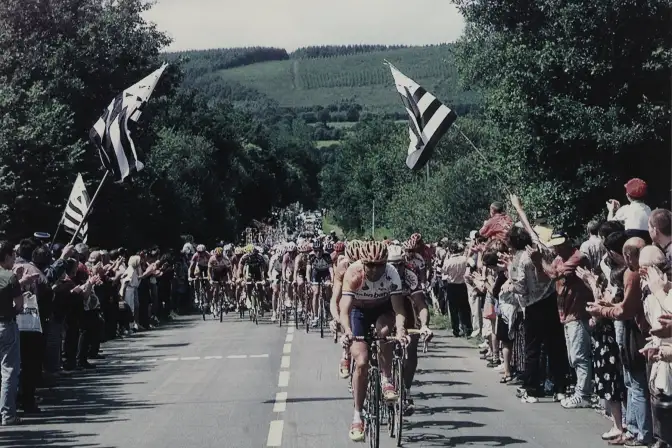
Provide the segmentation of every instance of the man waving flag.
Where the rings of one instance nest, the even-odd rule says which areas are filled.
[[[114,98],[103,114],[90,131],[90,138],[97,147],[103,164],[108,171],[114,175],[115,181],[122,181],[133,171],[140,171],[145,167],[139,159],[128,126],[128,119],[137,122],[141,114],[143,106],[147,102],[167,65],[165,64],[158,69],[137,83],[128,88]]]
[[[418,170],[425,166],[438,142],[458,116],[450,109],[414,81],[402,73],[392,64],[388,63],[395,81],[396,88],[409,115],[409,130],[410,142],[406,162],[407,166],[413,170]]]

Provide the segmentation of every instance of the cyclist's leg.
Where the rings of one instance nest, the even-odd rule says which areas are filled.
[[[311,309],[314,322],[316,322],[319,314],[319,308],[318,310],[319,302],[319,290],[320,290],[319,286],[321,279],[321,275],[317,271],[313,271],[312,276],[311,282],[312,288],[312,296]]]
[[[355,441],[361,441],[364,437],[364,427],[361,415],[366,397],[368,380],[369,360],[368,346],[366,342],[360,341],[354,341],[350,347],[350,354],[354,363],[352,375],[352,389],[354,404],[354,412],[352,424],[349,433],[350,438]],[[371,323],[371,317],[370,310],[366,310],[357,308],[353,308],[350,313],[351,328],[354,336],[366,336],[369,331]]]
[[[392,343],[385,343],[380,345],[379,361],[379,365],[381,372],[381,378],[383,385],[383,393],[386,400],[394,400],[398,397],[395,392],[394,387],[390,382],[394,347]],[[379,336],[384,337],[390,336],[394,327],[395,319],[393,313],[386,309],[378,316],[376,323],[376,329]]]
[[[273,278],[272,283],[272,321],[273,319],[274,321],[277,316],[278,304],[278,299],[280,291],[280,288],[279,281]]]

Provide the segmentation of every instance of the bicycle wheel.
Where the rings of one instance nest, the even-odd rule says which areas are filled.
[[[202,320],[205,321],[206,319],[206,312],[205,295],[204,288],[202,284],[201,284],[200,288],[199,286],[200,305],[202,317]]]
[[[219,319],[220,323],[223,322],[224,306],[225,306],[224,295],[221,285],[220,288],[218,292],[219,296],[218,295],[219,301],[218,299],[219,307]]]
[[[394,406],[394,433],[396,437],[396,446],[401,448],[401,441],[403,429],[403,423],[405,399],[404,370],[404,358],[398,358],[395,362],[393,376],[396,372],[396,377],[393,383],[398,392],[398,399]]]
[[[324,322],[325,318],[324,307],[324,295],[323,297],[324,290],[322,285],[320,285],[320,289],[318,293],[319,295],[319,299],[318,303],[319,311],[318,316],[320,328],[320,337],[324,339]]]
[[[380,440],[380,415],[381,393],[380,374],[378,370],[375,368],[369,370],[369,374],[366,403],[367,411],[367,422],[368,424],[366,430],[370,448],[379,448]]]
[[[295,290],[293,297],[293,306],[294,320],[295,328],[297,329],[299,328],[298,315],[298,294]]]

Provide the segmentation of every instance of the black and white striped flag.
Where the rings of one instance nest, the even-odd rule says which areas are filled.
[[[413,80],[409,78],[392,65],[388,63],[395,81],[396,88],[401,97],[409,116],[409,129],[410,141],[406,163],[408,167],[414,170],[420,169],[426,164],[438,142],[457,118],[456,113],[442,103]]]
[[[62,219],[62,225],[69,234],[74,235],[83,219],[89,207],[91,202],[81,175],[79,173],[71,192]],[[85,222],[80,229],[78,236],[83,242],[87,243],[88,231],[88,223]]]
[[[114,175],[115,181],[122,181],[133,171],[140,171],[145,167],[138,157],[137,152],[128,127],[128,119],[137,122],[141,114],[143,106],[147,102],[167,65],[167,63],[137,83],[128,88],[116,96],[90,131],[90,138],[97,147],[104,167]]]

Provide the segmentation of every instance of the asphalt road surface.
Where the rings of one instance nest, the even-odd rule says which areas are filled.
[[[106,359],[98,361],[96,371],[77,372],[71,377],[61,379],[55,388],[39,390],[43,412],[39,416],[26,418],[24,426],[0,428],[0,447],[143,448],[262,448],[267,446],[293,448],[334,448],[368,446],[349,442],[348,431],[352,415],[352,404],[346,381],[338,378],[337,369],[340,348],[329,338],[321,340],[318,333],[277,326],[266,319],[257,326],[232,314],[222,323],[211,319],[203,323],[198,316],[181,318],[156,330],[103,345]],[[610,428],[608,421],[591,409],[565,410],[555,403],[522,404],[515,396],[515,388],[498,384],[499,374],[487,368],[472,345],[442,334],[432,341],[429,352],[421,357],[413,390],[417,411],[405,424],[404,447],[565,447],[580,448],[605,446],[598,436]],[[384,448],[395,446],[382,427],[380,445]]]

